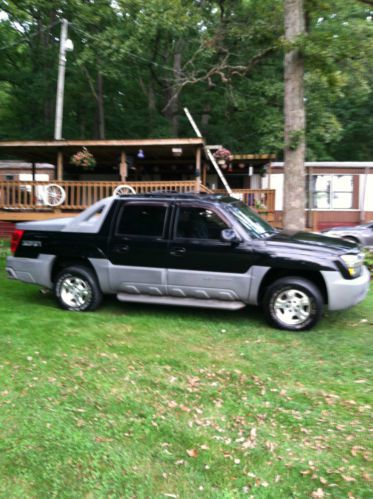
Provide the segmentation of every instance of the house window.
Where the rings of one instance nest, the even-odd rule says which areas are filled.
[[[350,209],[354,208],[354,198],[353,194],[354,188],[354,179],[353,175],[330,175],[316,174],[311,176],[311,183],[308,178],[307,187],[308,194],[307,198],[308,202],[307,204],[312,203],[311,209],[331,210]],[[312,195],[310,197],[309,189],[311,188]]]

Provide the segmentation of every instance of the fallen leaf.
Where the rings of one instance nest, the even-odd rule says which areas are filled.
[[[356,479],[352,477],[344,475],[341,475],[344,481],[345,480],[347,482],[356,482]]]
[[[323,489],[319,488],[317,490],[312,492],[311,495],[312,498],[315,499],[320,499],[324,497],[325,497],[325,495]]]
[[[198,450],[196,449],[190,449],[185,452],[187,453],[189,457],[196,458],[198,455]]]
[[[266,441],[265,444],[266,448],[271,452],[272,452],[276,449],[277,445],[278,444],[274,444],[276,443],[270,441]]]
[[[98,442],[112,442],[113,440],[112,438],[102,437],[99,436],[95,438],[95,441]]]
[[[351,452],[352,456],[356,457],[358,455],[359,451],[365,451],[364,447],[360,446],[354,446],[353,448],[352,446]]]

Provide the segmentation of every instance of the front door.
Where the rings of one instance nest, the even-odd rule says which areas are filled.
[[[162,297],[166,292],[166,264],[168,255],[167,251],[168,241],[166,235],[169,216],[169,209],[166,203],[151,201],[147,202],[125,201],[119,209],[116,225],[113,230],[113,235],[110,242],[109,257],[110,261],[109,276],[111,288],[117,292],[136,294],[148,294]]]
[[[177,208],[174,234],[169,247],[168,293],[173,296],[209,299],[246,301],[249,295],[250,285],[250,268],[256,257],[247,245],[234,245],[230,243],[221,241],[220,236],[223,229],[231,228],[230,224],[223,214],[211,208],[181,205]]]

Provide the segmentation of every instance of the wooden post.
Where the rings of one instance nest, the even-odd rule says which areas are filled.
[[[32,181],[31,198],[32,196],[31,203],[34,210],[35,208],[36,203],[35,194],[35,187],[36,171],[35,162],[32,162]]]
[[[312,228],[313,231],[313,212],[313,203],[314,199],[313,192],[313,185],[312,180],[313,170],[311,166],[308,169],[308,227]],[[306,176],[307,174],[307,168],[305,168],[306,172]]]
[[[62,181],[63,179],[63,155],[62,151],[58,151],[57,154],[57,176],[56,180],[58,181]]]
[[[312,214],[312,230],[313,232],[317,232],[318,230],[318,212],[316,211],[315,210]]]
[[[128,172],[128,170],[126,158],[126,154],[124,150],[121,151],[120,166],[120,178],[121,182],[125,182],[127,178]]]
[[[202,166],[202,180],[201,178],[202,183],[206,188],[207,186],[207,165],[205,161]]]
[[[196,183],[197,192],[200,192],[201,190],[201,149],[199,146],[196,150],[196,167],[195,171]]]

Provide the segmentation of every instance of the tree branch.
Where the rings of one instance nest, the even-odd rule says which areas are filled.
[[[178,79],[170,85],[175,88],[175,92],[164,108],[163,111],[167,110],[172,103],[179,95],[181,91],[185,86],[198,84],[206,81],[211,88],[212,84],[212,77],[219,77],[224,84],[228,82],[231,77],[236,76],[245,76],[263,59],[274,51],[276,47],[268,47],[254,56],[246,65],[232,65],[228,63],[230,54],[226,53],[223,59],[209,70],[203,74],[193,73],[184,76],[180,75]],[[188,62],[184,67],[188,65]]]

